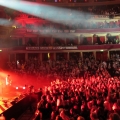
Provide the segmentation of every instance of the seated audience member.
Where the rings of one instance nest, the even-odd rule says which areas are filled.
[[[86,120],[81,116],[80,116],[76,119],[79,120]]]
[[[109,116],[109,120],[120,120],[120,116],[116,113],[111,113]]]
[[[90,119],[93,120],[99,120],[99,119],[96,113],[94,112],[93,111],[90,115]]]

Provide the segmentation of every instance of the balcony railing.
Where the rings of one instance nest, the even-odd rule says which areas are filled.
[[[32,51],[49,51],[60,50],[58,51],[67,50],[104,50],[119,49],[120,48],[120,44],[106,44],[102,45],[83,45],[69,46],[55,46],[57,47],[53,46],[43,46],[39,47],[41,46],[35,46],[31,47],[25,46],[27,47],[23,46],[14,47],[10,50],[14,50],[12,51],[17,50]]]

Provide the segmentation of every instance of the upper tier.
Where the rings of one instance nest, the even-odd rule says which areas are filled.
[[[25,0],[27,1],[39,3],[50,4],[48,5],[62,6],[87,6],[92,5],[90,6],[97,5],[105,5],[112,4],[116,4],[120,3],[120,1],[118,0]]]

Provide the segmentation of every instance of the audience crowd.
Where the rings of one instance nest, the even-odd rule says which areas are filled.
[[[72,72],[70,72],[66,78],[65,80],[65,74],[61,74],[59,78],[57,75],[57,71],[56,74],[55,81],[51,82],[51,85],[45,88],[45,92],[42,96],[38,103],[36,114],[37,115],[36,120],[38,119],[49,120],[108,120],[106,119],[115,120],[120,120],[120,77],[114,74],[116,76],[112,77],[111,76],[107,69],[110,69],[111,64],[109,63],[107,68],[107,62],[103,62],[95,61],[93,56],[89,54],[88,56],[88,54],[84,56],[84,66],[81,70],[85,71],[80,74],[80,69],[77,69],[83,64],[79,63],[76,67],[75,63],[77,63],[76,61],[74,64],[70,62],[68,66],[64,65],[68,68],[69,67],[70,69],[70,63],[73,64]],[[119,62],[119,55],[117,54],[111,54],[111,60],[115,62]],[[67,73],[64,71],[69,71],[64,69],[63,68],[63,73]],[[116,68],[113,64],[113,66],[112,71]],[[59,72],[61,71],[57,68]]]
[[[84,56],[84,64],[82,70],[85,71],[81,73],[80,69],[79,69],[82,64],[77,65],[73,64],[72,72],[70,72],[66,78],[62,77],[62,73],[59,78],[58,75],[55,80],[56,81],[51,82],[51,85],[45,88],[45,92],[41,97],[41,98],[38,103],[36,114],[37,115],[36,120],[40,119],[47,120],[109,120],[107,119],[114,120],[120,120],[120,73],[118,76],[114,74],[116,76],[112,77],[111,76],[108,69],[110,69],[111,63],[108,63],[109,68],[108,66],[107,68],[107,62],[103,62],[95,61],[93,56],[89,54],[88,56],[88,54]],[[111,58],[114,62],[118,62],[119,64],[119,55],[117,54],[111,54]],[[115,70],[116,66],[115,68],[114,64],[112,70]],[[69,67],[70,69],[69,63],[66,67],[68,68]],[[62,71],[66,73],[64,69]],[[66,76],[64,73],[63,76]]]
[[[71,55],[70,56],[69,60],[66,60],[64,56],[58,54],[56,57],[56,60],[51,60],[47,58],[46,57],[45,61],[40,62],[39,58],[35,57],[29,57],[27,61],[22,61],[24,60],[17,61],[17,63],[13,61],[14,62],[8,62],[8,69],[24,76],[24,74],[27,75],[34,75],[38,78],[42,76],[45,77],[49,77],[53,79],[53,78],[55,79],[59,77],[60,78],[66,80],[69,78],[74,78],[81,77],[87,72],[85,71],[89,71],[89,74],[94,75],[97,70],[101,67],[103,67],[113,76],[119,76],[120,72],[120,59],[119,52],[114,53],[114,52],[110,54],[110,56],[109,60],[105,61],[101,61],[100,59],[95,60],[95,59],[92,52],[88,53],[84,53],[83,58],[77,56],[77,54]]]
[[[115,120],[120,120],[120,59],[119,54],[115,53],[111,53],[110,56],[110,60],[106,61],[95,60],[95,59],[92,53],[86,53],[88,54],[84,54],[83,58],[79,58],[76,56],[71,56],[69,61],[68,59],[68,61],[63,58],[58,57],[56,61],[50,61],[52,60],[45,61],[41,64],[42,63],[39,63],[37,58],[29,58],[25,63],[23,62],[19,65],[17,69],[15,63],[9,64],[10,69],[15,72],[24,77],[25,73],[27,75],[34,75],[37,80],[44,79],[49,80],[49,79],[53,80],[50,86],[45,87],[45,89],[43,89],[41,98],[38,103],[37,110],[35,113],[36,117],[35,119],[38,120],[40,119],[45,120],[108,120],[106,119]]]

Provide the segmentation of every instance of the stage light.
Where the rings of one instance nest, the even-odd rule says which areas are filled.
[[[18,87],[15,88],[18,89]]]
[[[50,53],[49,52],[47,56],[48,56],[49,59],[50,57]]]
[[[25,89],[25,87],[22,88]]]
[[[0,52],[2,51],[1,49]]]
[[[11,27],[16,29],[18,27],[15,26],[13,26]]]

